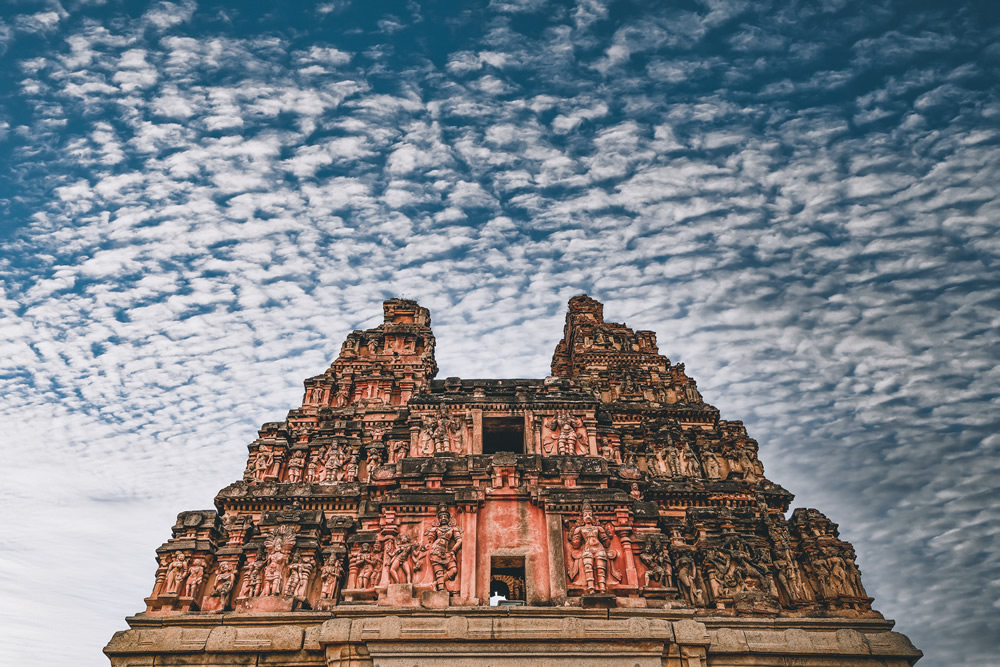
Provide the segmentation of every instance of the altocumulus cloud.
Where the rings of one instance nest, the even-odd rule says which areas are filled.
[[[1000,575],[998,540],[998,341],[1000,27],[994,3],[835,2],[799,5],[721,0],[636,4],[496,0],[488,3],[293,3],[287,8],[254,9],[248,3],[9,3],[0,17],[0,148],[2,227],[0,262],[0,387],[4,425],[0,605],[4,664],[106,664],[98,650],[152,586],[153,554],[179,510],[210,506],[214,492],[238,476],[257,423],[281,417],[300,397],[300,380],[324,369],[348,331],[377,322],[382,298],[414,297],[433,311],[442,375],[544,377],[568,296],[585,291],[606,302],[611,318],[659,331],[662,352],[688,366],[709,401],[748,424],[772,478],[798,494],[797,505],[824,508],[855,544],[875,604],[927,653],[926,665],[987,665],[994,655]]]

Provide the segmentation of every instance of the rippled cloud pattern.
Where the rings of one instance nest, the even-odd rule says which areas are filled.
[[[854,544],[876,606],[926,653],[925,665],[993,665],[1000,619],[1000,338],[1000,19],[996,2],[837,1],[802,3],[730,0],[647,2],[496,0],[489,2],[132,2],[20,0],[0,8],[0,392],[3,530],[0,534],[0,664],[106,665],[100,649],[153,586],[154,555],[179,510],[211,507],[214,492],[239,477],[258,423],[280,418],[301,399],[301,380],[325,369],[348,331],[377,324],[385,297],[413,297],[432,310],[442,377],[545,377],[569,296],[585,292],[605,302],[608,318],[658,332],[661,351],[686,368],[725,418],[745,420],[771,477],[797,495],[796,505],[822,508]]]

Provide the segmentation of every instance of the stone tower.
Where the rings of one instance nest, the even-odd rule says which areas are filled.
[[[836,525],[815,509],[797,509],[786,519],[792,494],[766,478],[757,447],[741,422],[721,419],[683,368],[659,354],[654,333],[604,321],[602,304],[584,295],[572,298],[548,379],[436,379],[431,314],[412,300],[386,300],[383,325],[350,333],[328,371],[305,381],[304,401],[281,422],[264,423],[250,449],[243,478],[218,492],[214,510],[183,511],[157,555],[159,565],[146,608],[104,648],[113,665],[330,665],[371,666],[536,664],[569,665],[911,665],[922,655],[870,606],[851,545],[840,539]]]

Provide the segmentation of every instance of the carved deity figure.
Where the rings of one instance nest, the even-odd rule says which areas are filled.
[[[706,450],[703,454],[702,459],[705,475],[709,479],[716,480],[721,479],[721,468],[716,455],[712,452]]]
[[[578,431],[584,427],[581,419],[564,412],[556,415],[546,423],[546,427],[554,432],[547,444],[546,451],[551,454],[553,447],[558,455],[584,455],[589,453],[586,441]]]
[[[675,563],[675,569],[679,592],[684,599],[691,605],[695,607],[705,607],[705,600],[703,590],[697,586],[697,582],[698,576],[697,567],[692,557],[687,553],[682,553],[677,556]]]
[[[261,589],[263,582],[262,576],[264,568],[266,564],[266,555],[262,546],[256,555],[256,558],[250,566],[246,573],[243,585],[240,593],[240,597],[255,597],[260,595]]]
[[[297,598],[305,598],[313,567],[312,563],[308,560],[302,559],[300,555],[296,552],[289,566],[289,573],[287,581],[285,585],[284,594],[293,596]]]
[[[339,480],[349,482],[357,481],[360,467],[358,455],[353,455],[343,467],[343,473]]]
[[[396,463],[408,455],[410,443],[404,440],[399,440],[391,443],[390,450],[390,463]]]
[[[321,578],[322,582],[320,596],[321,599],[336,599],[338,592],[340,581],[343,575],[343,564],[340,558],[335,554],[330,556],[321,569]]]
[[[603,437],[600,440],[600,453],[603,458],[610,462],[621,465],[622,459],[619,443],[611,438]]]
[[[426,443],[424,449],[426,454],[444,452],[454,452],[458,449],[454,445],[454,441],[461,429],[462,425],[460,421],[450,416],[445,410],[441,410],[435,416],[423,418],[422,435]]]
[[[193,597],[196,595],[204,577],[206,562],[203,558],[194,558],[188,570],[188,574],[185,580],[183,597]]]
[[[182,583],[187,573],[187,559],[179,552],[175,552],[167,568],[164,588],[164,592],[171,594],[176,594],[180,589]]]
[[[391,583],[412,583],[413,571],[420,568],[419,560],[414,567],[413,556],[418,546],[405,534],[400,534],[393,547],[386,555],[389,560],[388,571]]]
[[[447,582],[455,580],[458,572],[458,564],[457,555],[462,546],[463,531],[453,524],[448,506],[442,505],[438,508],[437,519],[425,533],[425,538],[431,543],[427,550],[427,558],[431,566],[434,576],[436,590],[441,591],[447,590]]]
[[[689,442],[685,440],[680,444],[679,461],[679,465],[682,475],[692,477],[701,477],[701,466],[697,456]]]
[[[650,537],[646,542],[645,547],[638,557],[646,566],[646,571],[644,575],[644,586],[649,587],[651,581],[655,581],[666,587],[673,587],[673,573],[670,561],[669,547],[660,540]]]
[[[284,574],[284,567],[288,558],[286,554],[281,551],[276,550],[266,556],[266,563],[263,570],[263,583],[262,596],[281,595],[282,581]]]
[[[219,597],[222,608],[225,609],[234,586],[236,577],[235,574],[234,565],[230,562],[227,561],[220,563],[218,573],[217,571],[213,589],[209,597]]]
[[[356,568],[358,573],[356,585],[358,589],[367,589],[374,588],[378,581],[373,581],[374,576],[381,570],[382,561],[380,552],[373,549],[371,543],[363,543],[361,548],[352,561],[352,567]]]
[[[293,483],[301,481],[303,476],[303,470],[306,464],[306,452],[302,450],[298,450],[292,453],[287,465],[287,471],[288,481]]]
[[[262,481],[266,478],[274,463],[274,456],[270,449],[266,447],[262,447],[258,449],[254,462],[254,468],[255,476],[258,481]]]
[[[584,502],[581,514],[581,522],[572,529],[569,539],[572,549],[573,563],[569,569],[570,580],[576,579],[582,567],[588,593],[606,593],[609,570],[609,561],[617,557],[617,553],[609,548],[613,537],[595,518],[589,503]]]

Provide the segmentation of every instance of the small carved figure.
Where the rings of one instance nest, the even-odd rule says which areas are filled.
[[[419,570],[419,561],[414,568],[412,556],[418,545],[411,541],[406,534],[400,534],[391,552],[386,554],[389,559],[389,575],[391,583],[411,583],[414,569]]]
[[[673,574],[670,559],[669,547],[659,539],[655,539],[651,536],[646,542],[644,549],[639,556],[641,561],[646,565],[647,569],[644,575],[644,586],[649,587],[651,581],[655,581],[666,587],[673,587]]]
[[[703,592],[696,584],[698,576],[697,569],[693,559],[688,553],[682,553],[675,559],[675,568],[679,591],[684,599],[691,605],[697,607],[705,607]]]
[[[305,598],[313,567],[312,563],[308,560],[303,559],[297,552],[293,557],[289,567],[289,574],[288,579],[285,585],[284,594],[293,596],[297,598]]]
[[[349,482],[353,482],[358,479],[359,467],[359,458],[357,455],[353,455],[343,469],[342,481]]]
[[[396,463],[407,456],[409,452],[409,442],[402,440],[392,442],[391,447],[391,463]]]
[[[287,555],[280,551],[275,551],[267,555],[266,560],[266,564],[263,570],[263,589],[261,594],[265,596],[281,594],[282,582]]]
[[[340,581],[343,575],[343,564],[340,558],[334,554],[329,557],[326,563],[321,569],[321,576],[322,582],[320,595],[321,599],[336,599],[337,597]]]
[[[559,413],[546,423],[546,427],[555,433],[547,443],[546,452],[551,453],[554,445],[556,453],[562,455],[589,454],[585,439],[577,432],[584,427],[581,419],[571,416],[567,413]]]
[[[227,561],[220,563],[218,573],[217,571],[213,589],[209,597],[219,597],[222,608],[225,609],[228,603],[231,592],[235,584],[235,576],[234,565],[230,562]]]
[[[266,555],[262,546],[256,554],[256,558],[250,566],[245,576],[243,586],[240,593],[240,597],[256,597],[260,594],[263,583],[262,576],[263,570],[266,564]]]
[[[681,474],[685,476],[696,477],[701,477],[701,466],[697,456],[690,444],[687,440],[683,440],[680,447],[679,458]]]
[[[288,477],[288,481],[294,483],[302,480],[303,470],[306,464],[306,452],[302,450],[298,450],[292,453],[287,465]]]
[[[452,523],[450,512],[446,505],[440,505],[437,514],[437,519],[425,533],[425,537],[431,542],[430,546],[427,550],[427,557],[433,571],[436,590],[441,591],[447,590],[447,583],[455,579],[458,572],[457,554],[461,550],[463,531]]]
[[[171,594],[176,594],[179,590],[187,572],[187,559],[179,552],[175,552],[171,561],[168,566],[165,579],[164,592]]]
[[[721,469],[716,455],[710,451],[705,451],[702,458],[702,462],[705,470],[705,474],[708,479],[716,480],[721,479]]]
[[[629,495],[635,500],[641,500],[642,494],[639,486],[637,482],[632,482],[630,486],[630,490]]]
[[[356,555],[352,565],[358,568],[357,581],[357,588],[362,589],[368,589],[373,588],[378,583],[372,580],[377,571],[381,569],[381,554],[373,550],[371,543],[364,543],[361,547],[360,552]]]
[[[457,451],[453,441],[461,429],[461,422],[450,416],[447,411],[441,410],[435,416],[423,418],[422,436],[426,443],[424,449],[426,455],[434,452],[452,452]]]
[[[267,476],[274,463],[274,456],[270,449],[266,447],[260,447],[257,452],[254,462],[254,470],[257,481],[263,481]]]
[[[573,549],[573,563],[569,572],[571,580],[576,578],[582,568],[588,593],[606,593],[609,565],[609,561],[617,557],[617,553],[609,549],[612,539],[608,531],[596,521],[589,503],[584,501],[581,513],[581,522],[571,532],[569,541]]]
[[[188,569],[188,573],[185,580],[183,597],[194,597],[197,593],[201,583],[203,581],[206,563],[204,559],[200,558],[194,558],[192,563]]]

